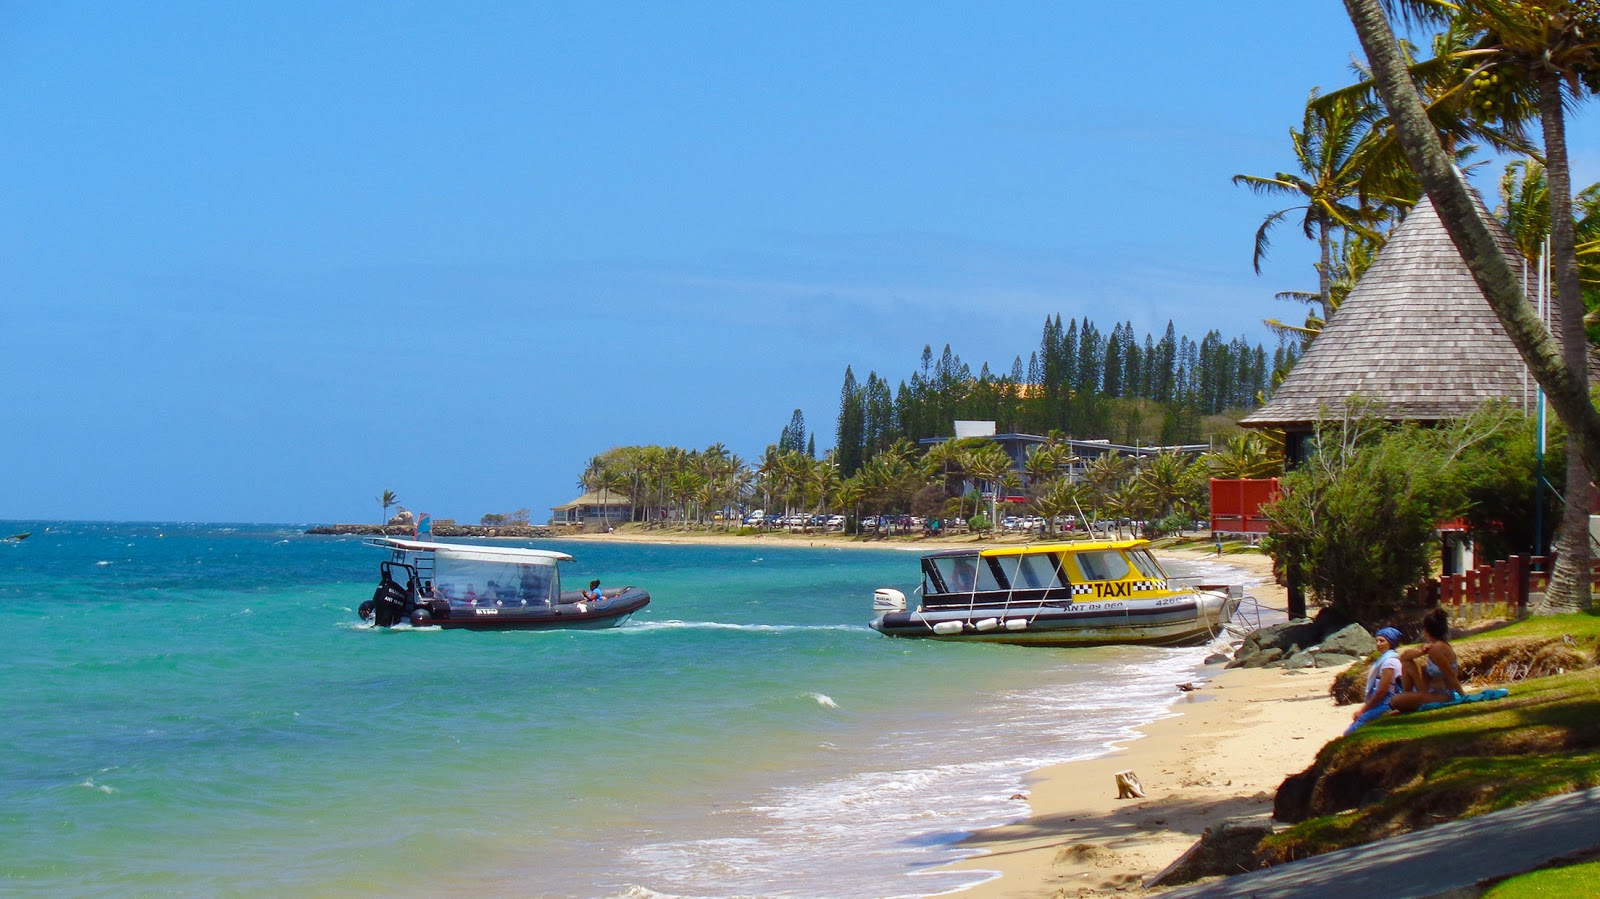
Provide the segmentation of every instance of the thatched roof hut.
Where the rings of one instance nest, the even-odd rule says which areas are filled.
[[[1293,436],[1311,432],[1317,420],[1357,396],[1373,402],[1376,411],[1390,420],[1432,422],[1461,418],[1491,398],[1530,404],[1538,388],[1449,237],[1429,200],[1425,196],[1392,234],[1380,254],[1267,404],[1240,422],[1242,426],[1282,429],[1292,438],[1285,443],[1292,457],[1297,447]],[[1479,208],[1515,271],[1524,265],[1510,237],[1479,202]],[[1552,313],[1550,327],[1559,336],[1559,313]]]

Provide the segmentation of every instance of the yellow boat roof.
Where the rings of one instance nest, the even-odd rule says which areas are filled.
[[[993,556],[1008,556],[1044,553],[1067,553],[1106,550],[1124,550],[1146,545],[1150,542],[1145,539],[1123,539],[1125,540],[1063,542],[994,547],[981,550],[979,554],[986,557]]]

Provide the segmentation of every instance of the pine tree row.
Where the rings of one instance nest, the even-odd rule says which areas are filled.
[[[1293,363],[1295,347],[1280,347],[1271,354],[1241,337],[1226,342],[1215,329],[1198,342],[1177,335],[1170,320],[1160,340],[1147,333],[1140,342],[1128,321],[1104,333],[1088,317],[1065,324],[1059,315],[1046,318],[1039,348],[1026,363],[1017,355],[1008,373],[996,374],[984,363],[976,374],[947,345],[936,359],[930,345],[923,349],[919,368],[895,387],[872,371],[862,383],[847,366],[840,398],[835,458],[846,477],[897,440],[952,436],[955,420],[994,420],[999,431],[1043,434],[1054,431],[1081,438],[1151,439],[1170,444],[1204,440],[1201,417],[1254,407],[1269,389],[1269,376]]]

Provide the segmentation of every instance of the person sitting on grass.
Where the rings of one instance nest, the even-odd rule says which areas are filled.
[[[1443,608],[1435,608],[1423,618],[1424,640],[1422,644],[1402,651],[1399,656],[1402,666],[1402,692],[1390,701],[1391,710],[1401,712],[1411,712],[1426,704],[1451,702],[1463,692],[1458,676],[1459,666],[1455,651],[1448,641],[1449,629],[1449,615]]]
[[[1401,691],[1402,667],[1398,651],[1404,637],[1397,628],[1385,627],[1377,631],[1375,638],[1380,654],[1369,670],[1364,704],[1353,713],[1353,722],[1345,732],[1346,736],[1390,711],[1390,701]]]

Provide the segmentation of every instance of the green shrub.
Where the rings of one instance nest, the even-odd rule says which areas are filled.
[[[1366,624],[1381,621],[1401,607],[1407,589],[1428,577],[1437,551],[1436,531],[1439,523],[1462,516],[1471,507],[1478,518],[1493,512],[1492,496],[1515,497],[1523,491],[1515,482],[1531,478],[1531,472],[1519,472],[1505,460],[1508,436],[1523,428],[1518,418],[1499,405],[1447,427],[1391,426],[1363,413],[1358,402],[1353,416],[1319,427],[1310,459],[1300,468],[1283,476],[1281,498],[1265,510],[1273,521],[1266,547],[1281,576],[1293,571],[1322,603]]]

